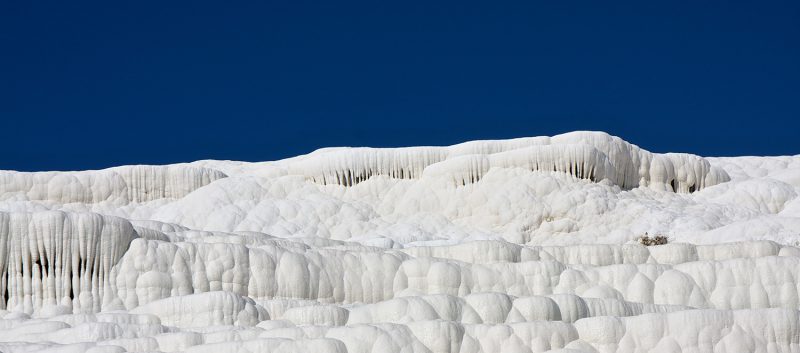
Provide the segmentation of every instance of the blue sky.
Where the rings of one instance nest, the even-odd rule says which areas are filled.
[[[146,1],[127,2],[7,1],[0,3],[0,169],[33,170],[95,169],[124,164],[159,164],[203,159],[270,160],[305,153],[322,146],[380,146],[445,145],[468,140],[550,135],[573,130],[604,130],[655,152],[687,152],[705,155],[768,155],[800,153],[800,7],[799,1],[625,1],[471,2],[467,1],[341,2],[270,1],[249,3]]]

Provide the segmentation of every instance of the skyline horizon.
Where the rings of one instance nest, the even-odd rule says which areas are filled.
[[[552,135],[522,136],[506,138],[492,139],[476,139],[460,141],[452,144],[432,145],[413,145],[391,146],[324,146],[302,153],[269,160],[245,160],[204,158],[192,160],[170,162],[166,163],[137,163],[113,165],[98,168],[84,169],[40,170],[24,170],[0,169],[4,171],[29,172],[71,172],[101,170],[119,167],[142,165],[151,165],[155,166],[164,165],[171,165],[188,164],[205,161],[225,161],[251,163],[274,162],[311,154],[319,150],[334,148],[332,149],[344,148],[395,149],[422,147],[422,148],[429,147],[433,148],[448,147],[464,143],[479,141],[499,141],[539,137],[552,137],[565,134],[585,132],[596,133],[603,133],[613,137],[619,138],[627,142],[648,152],[660,154],[671,153],[696,155],[705,158],[735,158],[740,157],[744,158],[761,157],[792,157],[800,155],[800,153],[792,155],[736,155],[726,156],[704,155],[689,152],[675,151],[656,151],[627,140],[622,136],[612,134],[605,131],[595,130],[574,130]]]
[[[0,12],[0,43],[6,55],[0,56],[0,151],[0,169],[27,171],[99,169],[129,164],[166,164],[207,159],[251,161],[277,160],[332,146],[390,146],[449,145],[464,141],[552,135],[572,131],[604,131],[653,152],[679,152],[707,156],[738,156],[797,155],[800,151],[796,135],[800,128],[800,28],[800,2],[785,1],[708,3],[687,2],[665,3],[538,3],[513,1],[501,4],[456,1],[388,3],[355,2],[327,4],[309,2],[237,4],[220,5],[212,1],[202,0],[189,4],[138,2],[134,4],[98,2],[76,4],[50,1],[7,3]]]

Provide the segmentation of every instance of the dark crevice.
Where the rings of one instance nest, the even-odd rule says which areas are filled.
[[[46,271],[45,266],[43,266],[39,258],[34,263],[35,268],[38,269],[39,278],[40,282],[46,275]],[[34,273],[36,273],[36,271],[31,272]]]
[[[4,285],[3,292],[4,308],[8,310],[8,303],[10,298],[9,287],[9,273],[5,272],[3,276],[4,276],[2,284]]]
[[[72,272],[73,271],[69,270],[66,275],[65,282],[70,284],[70,288],[68,292],[69,296],[69,297],[71,301],[74,300],[75,296],[75,288],[72,281]]]

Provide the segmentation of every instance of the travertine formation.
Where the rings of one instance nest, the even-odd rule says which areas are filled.
[[[280,161],[257,163],[206,161],[166,166],[127,166],[98,171],[29,173],[0,170],[0,351],[7,352],[739,352],[800,352],[800,157],[704,158],[686,154],[655,154],[601,132],[577,132],[557,136],[495,141],[475,141],[447,147],[420,147],[391,149],[331,148]],[[646,234],[669,239],[645,247],[637,239]]]

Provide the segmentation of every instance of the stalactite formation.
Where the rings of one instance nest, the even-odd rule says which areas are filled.
[[[141,165],[111,168],[98,171],[66,172],[26,172],[0,171],[0,194],[7,198],[13,197],[28,200],[56,200],[62,203],[96,203],[105,201],[123,204],[130,202],[146,202],[164,198],[180,198],[194,190],[226,176],[224,173],[211,169],[177,165],[171,166],[145,166]]]
[[[289,165],[289,172],[305,176],[314,182],[324,185],[335,184],[350,187],[379,175],[395,179],[415,179],[424,176],[442,176],[452,178],[456,185],[464,185],[477,182],[492,168],[522,168],[534,171],[565,173],[577,178],[595,182],[606,179],[626,190],[642,186],[681,193],[692,193],[705,187],[728,181],[729,177],[721,170],[712,168],[704,158],[686,154],[653,154],[607,134],[582,132],[563,135],[551,138],[529,138],[504,141],[478,141],[447,147],[423,147],[382,149],[362,148],[321,151]]]
[[[95,312],[99,310],[108,287],[109,275],[112,268],[126,251],[131,240],[138,237],[130,223],[123,219],[86,213],[41,212],[33,213],[0,213],[0,271],[3,280],[0,284],[0,291],[3,295],[0,309],[19,310],[30,314],[43,306],[61,305],[77,311]]]

